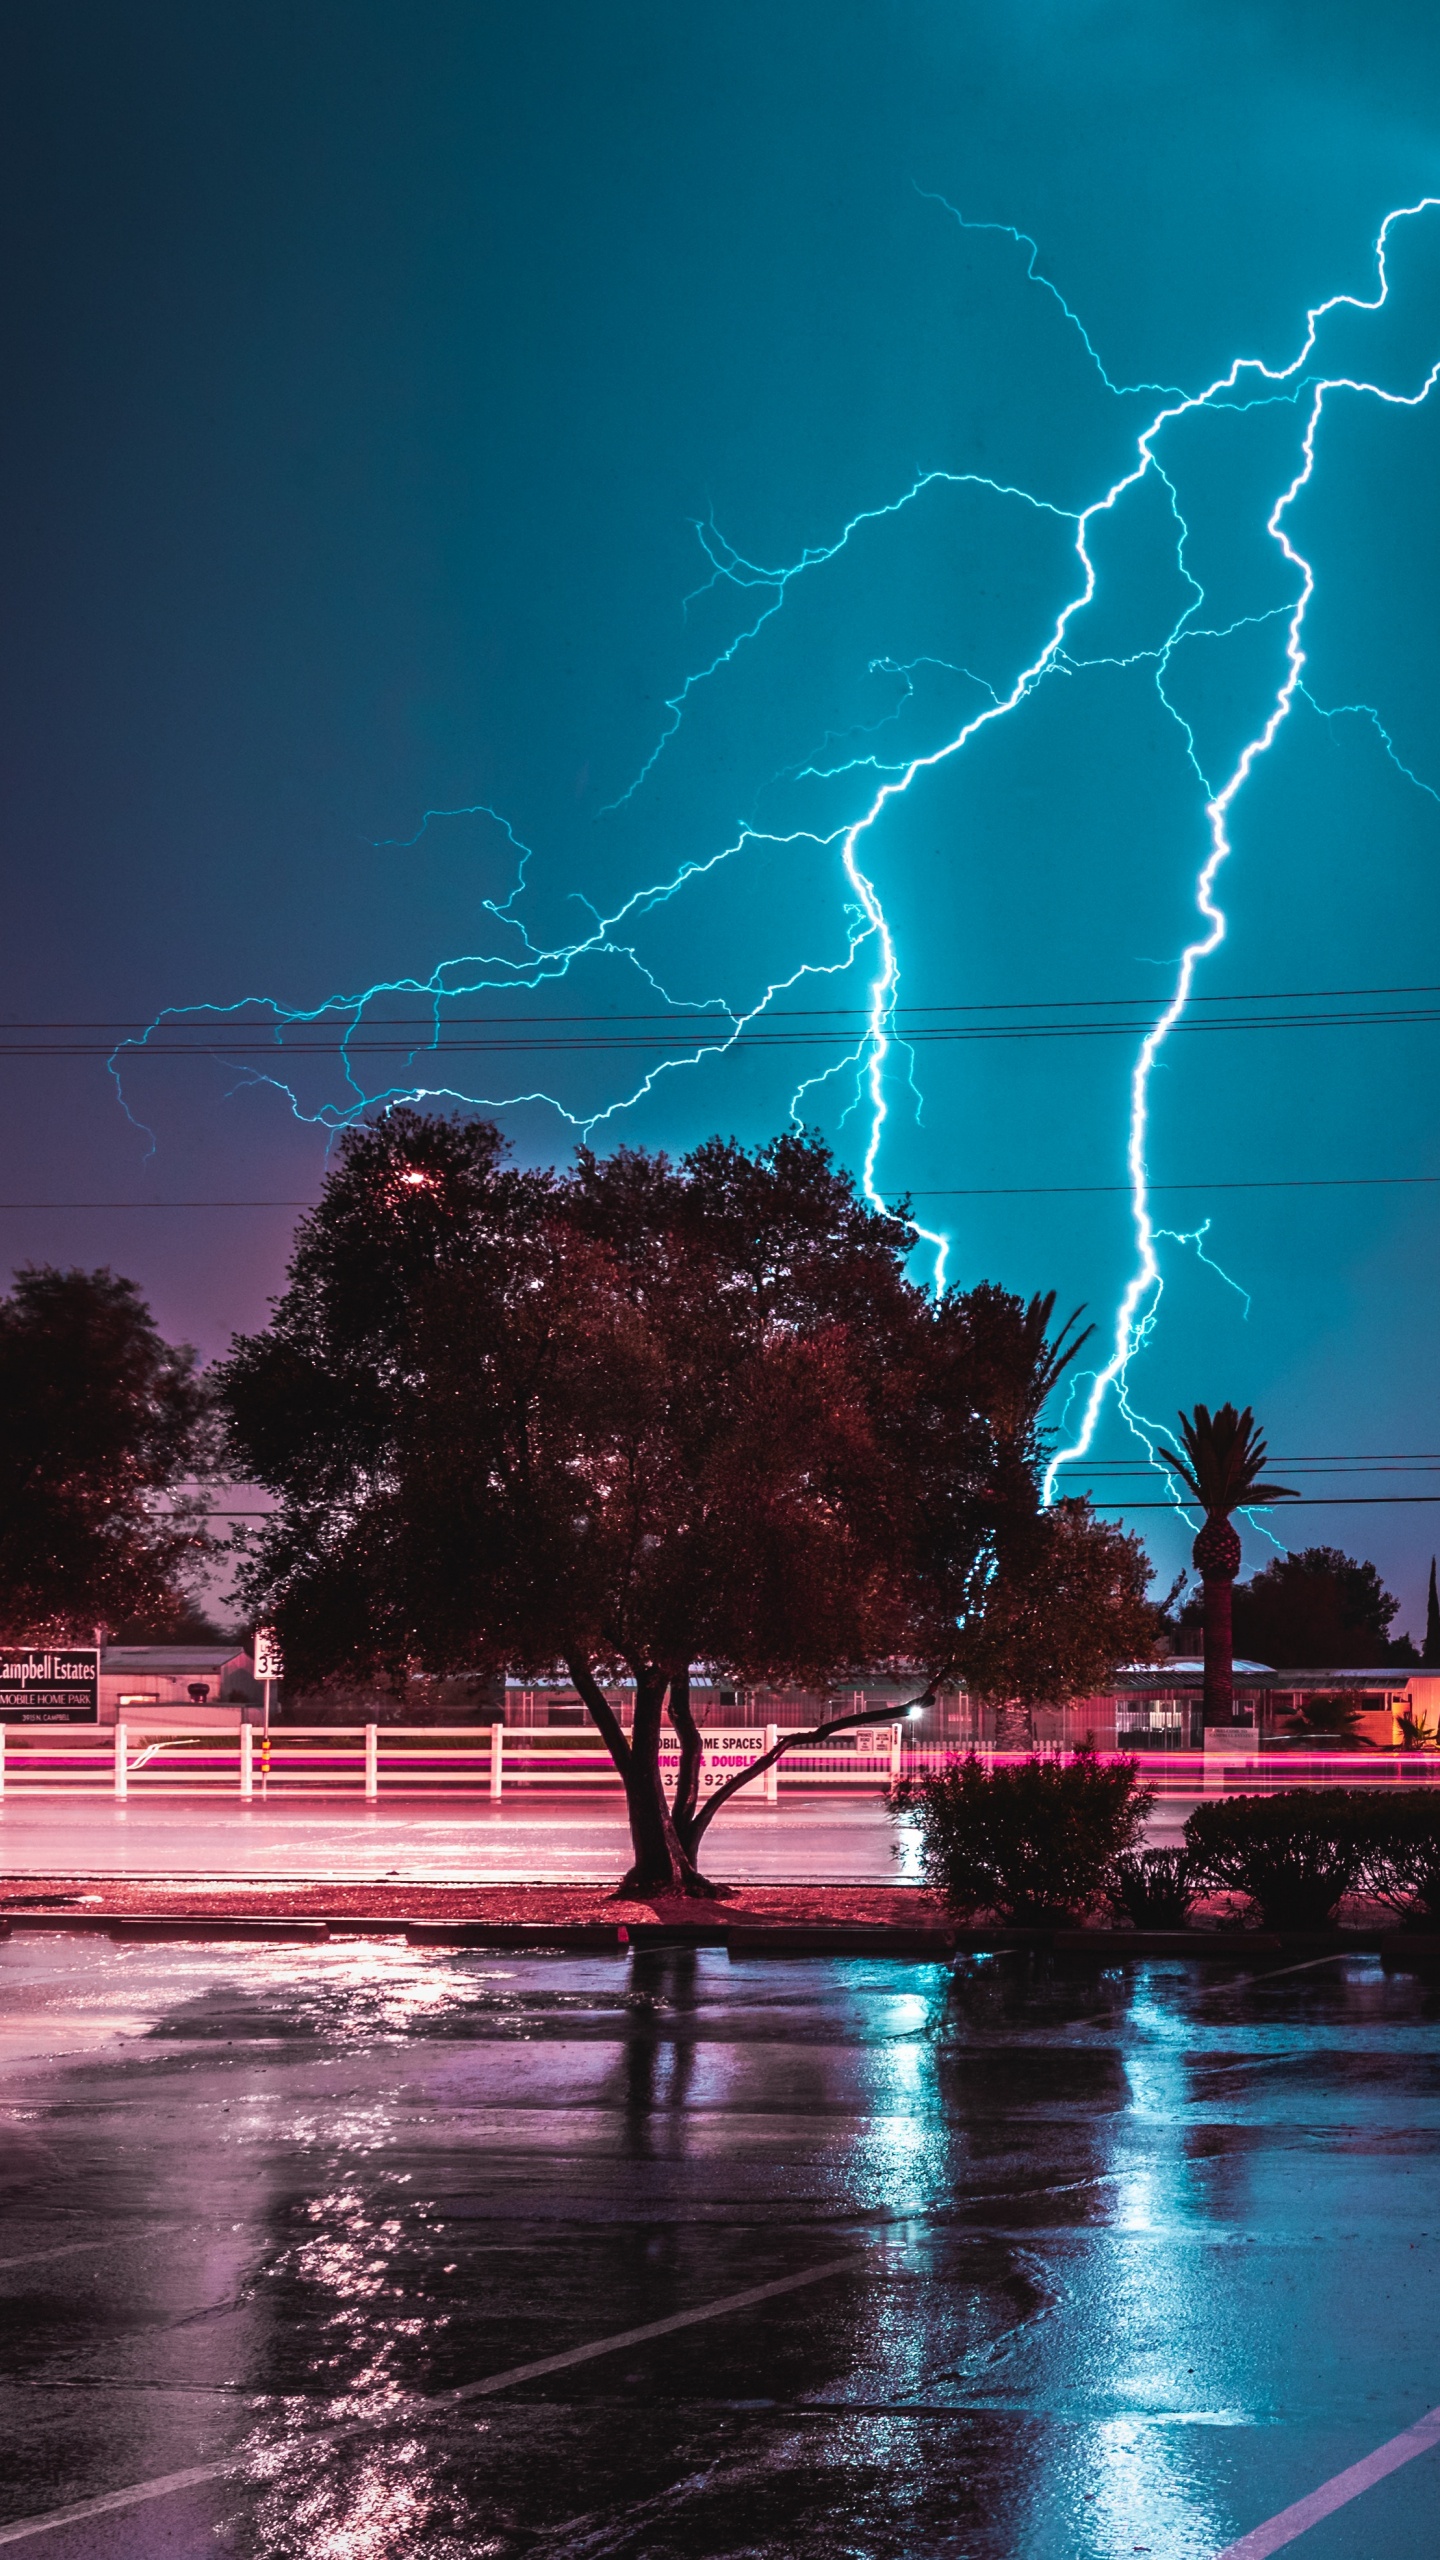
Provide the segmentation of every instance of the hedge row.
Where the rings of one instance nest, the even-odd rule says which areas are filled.
[[[975,1755],[897,1787],[891,1807],[918,1824],[923,1876],[962,1921],[987,1912],[1015,1925],[1071,1925],[1104,1908],[1145,1928],[1183,1928],[1197,1899],[1214,1891],[1245,1895],[1268,1928],[1302,1930],[1327,1927],[1345,1896],[1357,1892],[1388,1904],[1407,1925],[1440,1929],[1440,1790],[1391,1798],[1376,1790],[1291,1790],[1200,1805],[1185,1824],[1185,1848],[1144,1850],[1137,1846],[1153,1796],[1139,1781],[1137,1763],[1079,1752],[1068,1762],[1036,1756],[1014,1767],[987,1769]]]

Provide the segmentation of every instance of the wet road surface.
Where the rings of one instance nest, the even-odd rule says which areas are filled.
[[[556,1803],[532,1795],[498,1805],[368,1808],[354,1802],[269,1804],[22,1799],[0,1797],[0,1870],[9,1875],[224,1876],[531,1883],[617,1880],[629,1864],[630,1846],[622,1802],[605,1796]],[[705,1865],[715,1876],[738,1881],[905,1882],[916,1875],[913,1835],[898,1834],[880,1794],[845,1797],[815,1793],[768,1805],[739,1802],[719,1815],[705,1842]],[[1156,1804],[1146,1828],[1156,1842],[1175,1843],[1194,1798]]]
[[[481,1802],[458,1812],[442,1803],[373,1810],[355,1802],[270,1804],[25,1800],[14,1795],[0,1801],[0,1870],[9,1875],[222,1875],[503,1882],[616,1881],[631,1861],[623,1800],[606,1796],[560,1802],[535,1796],[497,1805]],[[719,1815],[706,1841],[706,1864],[715,1875],[742,1881],[904,1882],[910,1868],[896,1849],[895,1827],[879,1796],[797,1796],[773,1806],[738,1804]]]
[[[4,2457],[0,2542],[50,2560],[247,2560],[682,2560],[929,2560],[1207,2560],[1407,2427],[1440,2397],[1440,1991],[1360,1957],[1248,1982],[1176,1963],[1117,1969],[1024,1954],[938,1964],[749,1960],[680,1949],[584,1960],[407,1949],[394,1941],[285,1951],[15,1940],[0,1947]],[[1428,2451],[1289,2544],[1306,2560],[1417,2560],[1440,2547],[1440,2451]]]

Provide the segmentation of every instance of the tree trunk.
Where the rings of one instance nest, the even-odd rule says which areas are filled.
[[[691,1706],[688,1664],[671,1675],[668,1696],[669,1719],[680,1743],[680,1763],[671,1810],[671,1819],[683,1854],[693,1862],[697,1853],[699,1833],[697,1822],[700,1777],[703,1763],[703,1739]]]
[[[1203,1721],[1205,1725],[1231,1723],[1233,1716],[1233,1689],[1232,1578],[1213,1574],[1203,1578],[1203,1652],[1204,1658]]]
[[[995,1701],[996,1744],[1003,1751],[1034,1750],[1035,1745],[1033,1709],[1025,1702],[1017,1700]]]
[[[1241,1562],[1241,1543],[1228,1517],[1220,1511],[1208,1515],[1194,1543],[1193,1556],[1203,1582],[1203,1655],[1204,1661],[1203,1720],[1206,1725],[1233,1721],[1233,1670],[1232,1587]]]
[[[667,1675],[653,1666],[637,1668],[634,1722],[628,1742],[587,1661],[579,1657],[566,1658],[571,1677],[606,1742],[625,1788],[633,1862],[617,1890],[623,1898],[676,1894],[709,1899],[715,1890],[698,1872],[679,1840],[665,1797],[659,1764],[662,1715],[668,1683]]]

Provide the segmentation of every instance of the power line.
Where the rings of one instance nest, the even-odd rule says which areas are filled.
[[[1440,1503],[1440,1492],[1374,1496],[1301,1497],[1273,1508],[1286,1513],[1299,1507],[1350,1507],[1421,1504],[1429,1505]],[[1092,1508],[1098,1510],[1148,1511],[1155,1510],[1180,1511],[1199,1507],[1194,1499],[1185,1503],[1146,1499],[1134,1502],[1109,1500],[1092,1504]],[[1255,1509],[1271,1509],[1266,1505],[1254,1505]]]
[[[1440,1183],[1440,1174],[1370,1177],[1308,1177],[1157,1183],[1147,1182],[1147,1192],[1152,1196],[1177,1193],[1291,1190],[1305,1188],[1433,1186]],[[907,1195],[915,1199],[1005,1197],[1130,1195],[1133,1186],[1123,1181],[1104,1184],[915,1188]]]
[[[255,1198],[169,1201],[135,1200],[0,1200],[0,1211],[66,1210],[71,1211],[239,1211],[263,1209],[309,1210],[318,1205],[314,1199]],[[1149,1183],[1151,1197],[1170,1194],[1366,1187],[1434,1187],[1440,1184],[1440,1174],[1349,1177],[1288,1177],[1261,1179]],[[959,1186],[911,1189],[906,1195],[914,1199],[1128,1195],[1131,1187],[1127,1182],[1084,1185]]]
[[[307,1037],[209,1036],[132,1046],[128,1058],[153,1063],[262,1059],[275,1063],[311,1057],[425,1055],[434,1058],[525,1055],[578,1056],[624,1054],[673,1047],[677,1036],[697,1044],[700,1056],[732,1054],[740,1047],[773,1051],[830,1048],[839,1035],[836,1029],[773,1030],[760,1024],[680,1024],[667,1020],[650,1033],[558,1038],[523,1027],[484,1038],[452,1038],[453,1022],[423,1041],[396,1036]],[[898,1045],[919,1047],[1135,1037],[1140,1024],[1131,1020],[1034,1023],[903,1024],[893,1032]],[[1430,1026],[1440,1022],[1440,1007],[1389,1012],[1235,1015],[1220,1019],[1180,1019],[1170,1035]],[[111,1058],[115,1042],[19,1042],[5,1039],[0,1027],[0,1059]]]
[[[1305,1002],[1412,995],[1440,995],[1440,984],[1422,984],[1287,990],[1238,991],[1229,995],[1194,991],[1187,1000],[1191,1006],[1256,1003]],[[1084,1010],[1088,1007],[1126,1006],[1154,1012],[1162,1001],[1156,994],[917,1006],[913,1010],[929,1014],[987,1014],[1007,1012]],[[155,1019],[35,1018],[0,1024],[0,1031],[92,1030],[146,1036],[169,1027],[199,1029],[202,1025]],[[746,1008],[715,1005],[702,1013],[535,1013],[530,1021],[575,1024],[655,1022],[674,1027],[688,1021],[697,1027],[726,1013],[740,1019]],[[868,1005],[845,1007],[765,1007],[769,1019],[868,1019]],[[360,1018],[368,998],[353,1006],[335,1005],[289,1016],[290,1021],[312,1023],[327,1019]],[[391,1027],[434,1028],[434,1012],[421,1016],[390,1016]],[[450,1017],[453,1021],[470,1025],[503,1022],[509,1017],[494,1014]],[[435,995],[435,1005],[458,1001],[465,991],[440,992]],[[524,994],[523,986],[497,991]]]
[[[1292,1475],[1303,1475],[1308,1470],[1316,1475],[1383,1475],[1389,1468],[1399,1475],[1419,1475],[1423,1468],[1430,1476],[1440,1464],[1440,1453],[1431,1448],[1409,1453],[1406,1449],[1376,1449],[1375,1453],[1360,1449],[1347,1457],[1268,1457],[1265,1467],[1288,1467]],[[1150,1475],[1149,1459],[1097,1459],[1097,1465],[1082,1459],[1066,1459],[1065,1475]]]

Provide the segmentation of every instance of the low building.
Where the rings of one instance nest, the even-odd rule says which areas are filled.
[[[1440,1679],[1386,1668],[1318,1668],[1290,1670],[1238,1659],[1233,1672],[1234,1718],[1230,1727],[1209,1727],[1209,1741],[1217,1747],[1285,1749],[1304,1741],[1293,1720],[1311,1698],[1342,1696],[1359,1707],[1358,1740],[1387,1750],[1400,1747],[1400,1715],[1423,1713],[1435,1724],[1440,1703]],[[1208,1746],[1203,1707],[1204,1661],[1182,1657],[1126,1667],[1107,1691],[1058,1708],[1036,1710],[1036,1739],[1072,1743],[1090,1736],[1098,1749],[1189,1750]]]
[[[179,1643],[138,1646],[106,1646],[101,1652],[98,1720],[103,1727],[121,1722],[138,1726],[183,1725],[187,1730],[233,1729],[260,1705],[261,1691],[253,1677],[250,1654],[226,1643],[211,1645]]]

